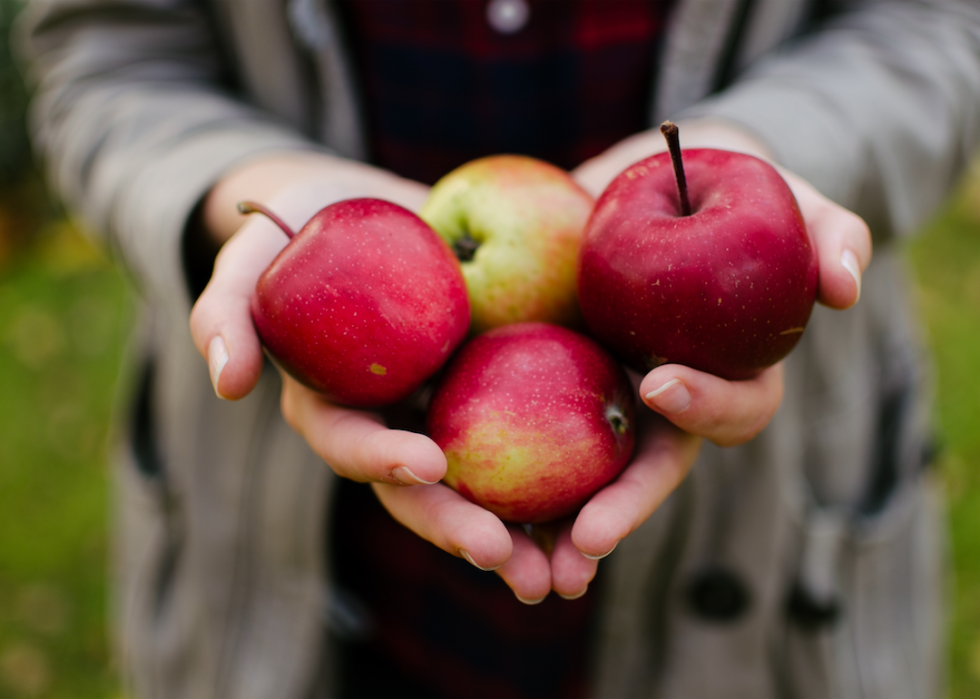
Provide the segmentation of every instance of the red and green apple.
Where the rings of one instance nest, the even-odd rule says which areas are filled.
[[[426,417],[428,435],[444,450],[449,466],[444,482],[469,499],[510,522],[533,524],[554,520],[575,512],[591,495],[618,475],[631,458],[635,436],[634,391],[622,367],[593,340],[565,328],[544,323],[521,323],[494,329],[467,342],[446,368],[436,386]]]
[[[566,171],[540,160],[518,155],[496,155],[472,161],[447,174],[434,186],[420,214],[451,246],[461,263],[470,298],[473,335],[510,323],[539,321],[574,327],[581,324],[576,297],[576,268],[582,231],[594,204],[593,199]]]
[[[323,208],[295,235],[279,218],[259,204],[244,202],[238,206],[242,213],[264,212],[292,239],[259,278],[251,304],[253,322],[268,353],[294,378],[335,402],[356,407],[374,408],[399,402],[413,393],[446,362],[467,334],[469,311],[464,279],[457,260],[445,242],[418,216],[391,202],[367,198],[342,201]]]

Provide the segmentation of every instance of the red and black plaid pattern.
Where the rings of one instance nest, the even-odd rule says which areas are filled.
[[[373,161],[404,176],[431,184],[457,166],[477,157],[498,153],[517,153],[535,156],[569,170],[627,136],[645,128],[658,41],[670,0],[529,0],[529,22],[515,34],[503,35],[489,25],[483,0],[346,0],[343,5],[363,92]]]
[[[340,644],[340,696],[350,699],[528,698],[569,699],[587,696],[589,633],[598,585],[594,582],[585,596],[569,602],[553,594],[536,606],[523,605],[495,573],[480,571],[465,561],[445,553],[395,522],[380,506],[368,485],[342,481],[338,489],[332,542],[335,582],[358,599],[367,610],[367,638]]]

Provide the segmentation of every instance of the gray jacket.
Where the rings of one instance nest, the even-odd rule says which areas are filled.
[[[906,309],[902,271],[888,241],[912,231],[940,202],[978,144],[980,133],[980,7],[969,1],[678,0],[670,18],[649,121],[707,114],[730,120],[757,133],[782,163],[870,222],[877,247],[860,304],[843,314],[818,308],[801,344],[787,361],[786,399],[769,428],[747,446],[722,450],[707,445],[686,483],[603,563],[608,572],[593,670],[598,697],[937,697],[942,677],[941,585],[943,540],[935,499],[922,473],[929,436],[927,366]],[[36,87],[32,116],[35,141],[56,191],[101,234],[140,287],[146,308],[138,353],[143,367],[120,460],[116,604],[125,669],[138,695],[148,697],[298,697],[332,691],[327,615],[333,604],[323,552],[333,474],[280,419],[276,373],[268,371],[251,397],[233,404],[216,399],[186,326],[191,302],[182,255],[183,229],[194,206],[222,173],[249,158],[280,149],[324,148],[355,158],[365,152],[349,63],[328,2],[301,0],[35,0],[21,19],[21,49]]]

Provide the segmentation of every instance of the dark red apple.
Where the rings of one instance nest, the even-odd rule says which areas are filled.
[[[258,211],[270,216],[292,239],[258,280],[251,306],[255,327],[268,352],[292,376],[333,401],[350,406],[370,408],[393,404],[409,396],[442,366],[465,337],[470,322],[467,292],[458,261],[446,243],[419,217],[394,203],[373,199],[352,199],[333,204],[319,211],[295,236],[279,219],[259,205],[248,202],[238,206],[243,213]]]
[[[590,332],[635,370],[646,371],[668,362],[682,364],[732,380],[750,378],[787,355],[798,342],[808,321],[816,296],[818,270],[816,256],[796,201],[787,183],[769,163],[746,154],[710,149],[684,150],[681,165],[679,144],[674,144],[677,178],[670,153],[659,154],[636,163],[617,176],[600,197],[585,230],[578,268],[579,303]],[[689,197],[689,211],[684,211],[683,199]]]
[[[497,328],[468,342],[448,365],[435,390],[427,414],[427,432],[446,454],[449,467],[444,481],[467,498],[510,522],[537,523],[554,520],[574,512],[597,490],[614,478],[630,460],[634,444],[634,391],[620,365],[593,340],[565,328],[541,323],[520,323]]]

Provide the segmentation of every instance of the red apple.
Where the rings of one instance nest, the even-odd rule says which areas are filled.
[[[470,295],[473,334],[510,323],[536,321],[576,327],[582,326],[576,298],[576,270],[581,234],[595,201],[567,172],[546,162],[525,156],[499,155],[474,160],[451,172],[437,182],[420,214],[453,248],[461,262]]]
[[[563,517],[577,510],[593,493],[614,478],[630,460],[634,443],[634,402],[632,386],[621,367],[593,340],[567,329],[543,323],[525,323],[501,327],[467,342],[447,367],[436,388],[427,413],[427,432],[446,454],[449,467],[444,481],[467,498],[510,522],[539,523]]]
[[[578,270],[578,293],[583,315],[592,334],[634,369],[644,372],[665,363],[679,363],[732,380],[750,378],[787,355],[802,336],[816,297],[818,270],[816,256],[794,196],[780,174],[766,162],[747,154],[709,149],[684,150],[682,165],[679,146],[675,145],[677,178],[670,154],[663,153],[638,162],[617,176],[601,195],[585,230]],[[689,197],[689,212],[683,210],[683,199]]]
[[[378,407],[404,400],[441,367],[465,337],[470,319],[465,285],[457,260],[448,246],[416,215],[390,202],[373,199],[351,199],[322,208],[294,237],[288,227],[261,206],[247,202],[239,206],[241,212],[261,211],[277,222],[292,239],[258,280],[251,305],[254,324],[268,352],[292,376],[333,401],[355,407]]]

